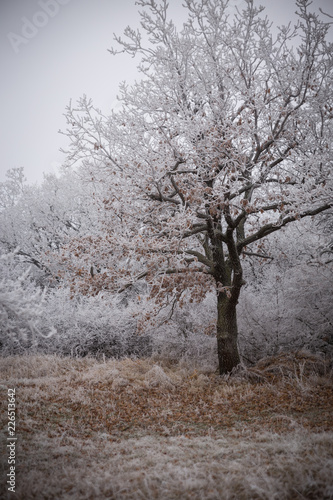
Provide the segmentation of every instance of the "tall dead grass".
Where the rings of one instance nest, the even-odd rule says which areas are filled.
[[[333,499],[333,433],[331,428],[326,429],[313,403],[320,386],[326,398],[332,391],[327,373],[302,369],[296,357],[288,364],[294,368],[290,371],[275,370],[273,360],[253,369],[262,379],[236,374],[228,379],[182,364],[174,365],[150,359],[99,362],[89,358],[73,360],[54,356],[24,356],[0,359],[0,382],[2,407],[6,410],[7,387],[17,387],[17,490],[15,496],[18,500],[43,499],[167,499],[234,500]],[[4,453],[1,464],[0,498],[12,498],[6,491],[5,481],[8,465]],[[5,450],[6,442],[6,413],[2,412],[1,427],[4,431],[1,438]],[[311,427],[303,426],[304,418],[311,419],[313,411],[316,419]],[[265,415],[268,398],[275,398],[276,409],[271,406]],[[131,413],[140,407],[139,420],[131,420]],[[292,398],[299,398],[295,411],[290,405]],[[284,421],[283,425],[261,425],[266,422]],[[327,398],[327,411],[332,401]],[[307,412],[297,416],[297,410]],[[218,414],[222,420],[216,424]]]

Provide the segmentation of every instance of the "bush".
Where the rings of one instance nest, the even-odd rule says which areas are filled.
[[[255,362],[264,357],[276,355],[283,351],[293,351],[301,349],[305,349],[313,353],[320,353],[329,358],[333,357],[333,314],[331,303],[332,271],[324,266],[314,266],[302,264],[283,270],[273,267],[267,267],[259,289],[252,285],[247,285],[239,303],[239,340],[242,352],[246,359]]]
[[[27,349],[35,349],[38,344],[38,338],[47,338],[53,335],[55,331],[51,324],[49,328],[45,328],[44,322],[42,317],[44,312],[45,292],[38,288],[32,283],[30,275],[30,268],[24,270],[16,252],[5,254],[0,256],[0,270],[2,277],[0,284],[0,347],[3,354],[17,354],[22,352]]]

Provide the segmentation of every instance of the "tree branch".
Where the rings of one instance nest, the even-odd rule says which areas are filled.
[[[244,247],[267,236],[272,233],[277,231],[291,222],[301,219],[305,217],[317,215],[317,214],[329,209],[333,207],[333,202],[331,203],[327,203],[321,206],[311,210],[307,210],[300,214],[290,215],[284,219],[277,223],[270,223],[263,226],[255,233],[240,241],[237,245],[238,252],[242,251]]]

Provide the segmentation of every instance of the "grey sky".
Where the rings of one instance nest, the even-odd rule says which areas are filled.
[[[138,26],[139,18],[134,0],[0,0],[0,55],[2,68],[0,102],[1,109],[0,158],[0,180],[4,179],[6,169],[23,166],[29,182],[42,180],[42,172],[54,172],[64,159],[64,155],[58,151],[67,144],[65,138],[58,133],[59,128],[65,129],[65,120],[63,114],[70,99],[74,101],[84,94],[93,99],[94,103],[106,113],[114,103],[120,81],[125,80],[131,82],[136,76],[136,60],[125,55],[113,56],[106,50],[113,45],[113,33],[121,34],[127,25]],[[295,6],[292,0],[260,0],[260,4],[265,6],[268,17],[277,25],[288,23],[293,17]],[[319,7],[333,15],[333,0],[314,0],[313,5],[315,9]],[[182,0],[170,0],[170,6],[178,21],[182,19]],[[241,6],[244,0],[233,0],[231,4]],[[29,27],[27,20],[34,23]],[[42,9],[41,4],[50,7]]]

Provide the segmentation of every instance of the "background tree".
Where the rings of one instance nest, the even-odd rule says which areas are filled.
[[[10,169],[6,173],[6,180],[0,183],[0,210],[4,210],[11,207],[15,206],[18,198],[23,194],[25,187],[26,179],[24,175],[24,171],[23,167]]]
[[[72,172],[66,172],[58,177],[54,175],[47,175],[41,185],[27,185],[23,173],[23,169],[12,169],[7,172],[7,180],[0,184],[0,189],[2,204],[0,211],[0,253],[15,252],[16,257],[21,257],[21,264],[32,265],[30,276],[45,282],[57,274],[54,256],[59,253],[62,246],[76,235],[84,235],[88,228],[92,234],[92,228],[97,225],[94,201],[92,194],[92,186],[82,184],[76,174]]]
[[[142,33],[127,27],[124,39],[116,37],[122,52],[141,56],[140,69],[143,79],[131,87],[121,86],[122,109],[106,117],[84,96],[74,109],[71,104],[67,107],[68,135],[71,141],[68,153],[68,165],[80,161],[89,179],[102,180],[109,188],[104,200],[106,232],[104,239],[90,240],[90,252],[105,262],[103,287],[120,291],[144,277],[150,285],[150,293],[161,306],[181,301],[185,289],[191,290],[192,300],[201,300],[207,291],[215,287],[217,300],[217,338],[220,373],[230,372],[239,362],[236,308],[244,281],[242,261],[247,257],[267,258],[261,240],[294,221],[320,213],[332,207],[331,167],[332,163],[333,69],[332,46],[326,39],[329,25],[308,10],[310,1],[297,0],[299,23],[295,26],[281,27],[274,37],[269,22],[252,0],[246,0],[246,8],[229,19],[227,13],[228,2],[221,0],[185,0],[188,18],[180,32],[168,17],[167,1],[140,0]],[[111,255],[118,262],[115,266],[109,259]]]

